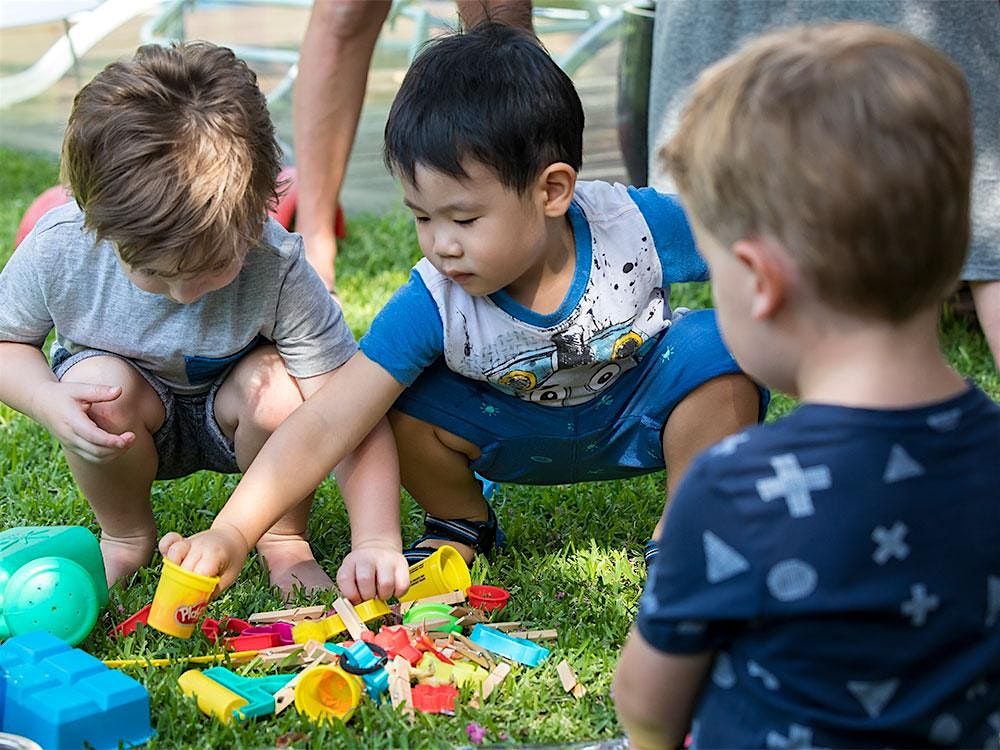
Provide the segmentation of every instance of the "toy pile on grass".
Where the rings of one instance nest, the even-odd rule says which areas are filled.
[[[188,669],[177,680],[180,691],[194,699],[202,713],[226,724],[282,713],[292,705],[311,722],[349,721],[361,701],[369,699],[411,715],[417,712],[452,714],[463,695],[471,707],[479,707],[511,672],[513,664],[537,668],[551,653],[540,643],[557,638],[556,630],[528,630],[519,622],[493,622],[509,599],[509,592],[493,586],[472,585],[468,567],[457,551],[446,545],[410,568],[410,589],[398,604],[373,599],[354,605],[340,597],[331,610],[317,606],[254,613],[245,619],[230,617],[201,619],[218,579],[196,575],[166,561],[153,603],[112,629],[112,638],[131,634],[140,622],[181,639],[190,637],[198,626],[222,653],[178,659],[97,660],[53,637],[55,653],[66,650],[105,669],[155,667],[181,662],[209,666]],[[89,571],[98,552],[94,536],[74,531],[59,550],[61,563],[37,563],[70,526],[44,529],[12,529],[0,534],[0,570],[8,574],[8,585],[30,577],[33,591],[32,612],[51,607],[43,596],[65,602],[72,586],[59,587],[58,575],[76,566]],[[31,634],[18,636],[0,645],[0,660],[24,667],[0,675],[0,729],[31,737],[37,721],[4,722],[15,699],[29,704],[39,689],[35,651],[54,648],[52,643],[23,642]],[[130,737],[110,737],[116,731],[95,706],[82,724],[50,717],[39,739],[44,745],[87,742],[95,747],[116,747],[119,739],[137,745],[149,737],[148,696],[140,708],[147,713]],[[8,600],[0,613],[0,623],[18,623],[17,632],[31,631],[29,619]],[[556,667],[564,689],[579,698],[586,692],[565,660]],[[54,667],[42,688],[62,694],[80,687],[58,684],[60,670]],[[79,574],[78,588],[100,587],[104,576]],[[92,628],[90,598],[86,597],[87,633],[72,630],[76,645]],[[242,672],[275,671],[250,678],[228,667],[243,664]],[[128,677],[131,692],[142,685]]]

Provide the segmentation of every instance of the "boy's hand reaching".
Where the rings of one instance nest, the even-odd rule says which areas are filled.
[[[131,431],[118,435],[105,431],[94,422],[89,413],[91,404],[113,401],[121,396],[121,387],[68,382],[48,382],[42,384],[35,396],[38,415],[43,416],[41,420],[65,449],[90,462],[103,463],[114,459],[126,451],[134,443],[136,435]]]
[[[159,552],[166,558],[185,569],[201,575],[221,577],[216,593],[228,588],[237,578],[249,552],[249,547],[240,531],[231,525],[223,523],[216,523],[209,529],[186,538],[175,532],[168,533],[159,542]]]
[[[354,548],[345,558],[337,574],[337,584],[343,596],[355,604],[370,599],[387,599],[391,596],[402,596],[409,588],[409,574],[408,565],[399,548],[388,544],[373,542]]]

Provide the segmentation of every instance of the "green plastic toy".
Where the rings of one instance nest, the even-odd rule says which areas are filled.
[[[16,527],[0,532],[0,641],[13,636],[43,630],[75,646],[85,639],[96,623],[99,611],[108,604],[108,592],[103,561],[97,539],[87,528],[79,526],[53,526],[49,527]]]

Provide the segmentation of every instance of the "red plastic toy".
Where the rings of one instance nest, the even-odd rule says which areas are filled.
[[[472,606],[485,611],[499,611],[504,608],[510,597],[510,593],[506,590],[499,587],[487,585],[473,585],[468,588],[466,592],[469,604]]]
[[[210,641],[215,642],[221,637],[237,635],[251,627],[249,622],[238,618],[224,617],[219,619],[211,618],[206,618],[202,623],[201,628],[203,632]]]
[[[369,630],[362,633],[362,640],[368,643],[374,643],[382,647],[390,657],[403,656],[414,667],[422,657],[422,652],[411,644],[409,635],[403,627],[383,626],[376,635]]]
[[[134,632],[139,623],[146,624],[152,604],[148,604],[121,623],[110,630],[108,636],[112,638],[126,636]]]
[[[56,185],[45,190],[31,203],[20,221],[15,238],[15,247],[19,245],[42,216],[50,210],[72,200],[71,194],[62,185]]]
[[[414,708],[426,713],[454,713],[455,700],[458,694],[457,688],[451,685],[434,686],[425,684],[419,684],[412,687],[411,694]]]

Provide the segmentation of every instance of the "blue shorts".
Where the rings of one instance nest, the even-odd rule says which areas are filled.
[[[481,448],[482,455],[470,464],[473,470],[492,481],[525,484],[558,484],[631,477],[665,468],[661,435],[671,411],[692,391],[713,378],[742,371],[722,341],[713,310],[702,310],[679,317],[664,333],[636,367],[622,374],[613,386],[587,403],[564,407],[545,406],[505,394],[486,383],[460,376],[448,368],[442,357],[424,372],[396,401],[395,409],[466,439]],[[769,392],[761,388],[760,420],[766,412]]]

